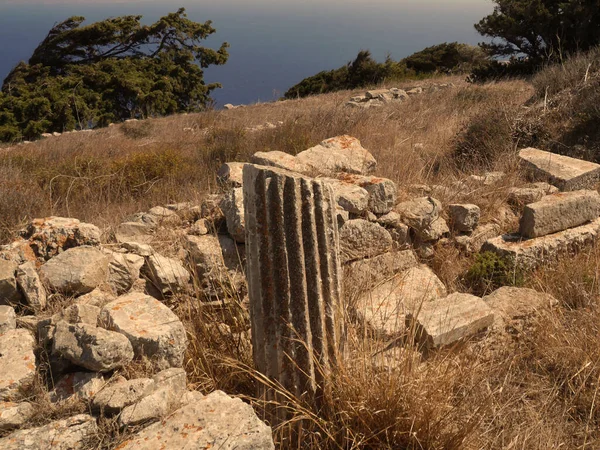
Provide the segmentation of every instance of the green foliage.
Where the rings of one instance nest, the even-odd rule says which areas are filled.
[[[444,43],[426,48],[402,60],[408,69],[411,69],[418,73],[428,73],[441,72],[448,73],[469,71],[474,65],[483,63],[486,59],[484,52],[480,48],[469,45],[454,42],[452,43]]]
[[[183,8],[148,26],[140,24],[141,16],[127,16],[109,19],[83,26],[83,17],[72,17],[52,28],[46,37],[35,50],[28,63],[22,62],[15,67],[4,81],[0,98],[0,141],[7,141],[22,138],[34,138],[45,132],[61,131],[99,126],[133,117],[140,118],[203,110],[211,103],[210,94],[219,84],[204,84],[203,70],[211,65],[222,65],[228,58],[226,42],[217,51],[203,47],[198,44],[215,32],[210,21],[199,23],[188,20]]]
[[[554,0],[494,0],[495,5],[494,12],[481,20],[475,27],[479,33],[492,38],[492,42],[480,44],[488,54],[499,57],[526,55],[531,64],[538,65],[548,62],[562,61],[564,57],[580,51],[589,49],[600,43],[600,3],[596,0],[580,0],[576,1]]]
[[[355,60],[335,70],[321,72],[313,76],[306,78],[291,88],[284,94],[284,98],[289,99],[344,90],[355,89],[377,84],[386,81],[398,81],[422,78],[437,73],[447,73],[460,72],[470,69],[473,65],[483,61],[484,55],[477,47],[456,43],[445,43],[427,48],[395,63],[389,56],[383,63],[376,62],[372,57],[369,51],[364,50],[359,53]]]
[[[512,261],[503,258],[492,252],[484,252],[477,255],[476,260],[464,276],[465,281],[469,284],[474,293],[478,295],[484,295],[503,286],[522,286],[524,281],[524,276],[521,271],[516,269]]]

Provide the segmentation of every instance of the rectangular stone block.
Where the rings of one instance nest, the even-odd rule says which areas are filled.
[[[595,219],[600,216],[600,196],[597,191],[582,190],[580,191],[558,193],[544,197],[539,201],[525,206],[520,225],[520,234],[528,239],[547,235],[582,225]]]
[[[590,162],[531,148],[524,148],[519,153],[520,159],[525,168],[529,170],[539,181],[546,181],[557,187],[562,191],[571,191],[581,189],[591,188],[597,183],[600,178],[600,165]]]
[[[559,256],[571,255],[592,244],[596,241],[600,232],[600,218],[590,223],[546,236],[530,239],[524,239],[521,235],[515,234],[502,235],[489,240],[483,245],[482,251],[491,251],[503,257],[509,258],[520,268],[533,269],[549,261],[555,261]]]
[[[494,314],[492,310],[481,298],[468,294],[455,293],[450,295],[446,298],[423,304],[419,312],[407,314],[407,326],[414,327],[416,340],[426,348],[437,348],[454,343],[459,340],[473,335],[493,325],[494,321]]]

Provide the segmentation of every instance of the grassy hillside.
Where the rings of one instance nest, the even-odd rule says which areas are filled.
[[[256,151],[280,150],[295,154],[331,136],[347,134],[357,137],[378,161],[377,174],[394,180],[407,198],[410,184],[449,185],[468,176],[490,170],[503,170],[507,175],[500,184],[479,187],[456,197],[438,196],[442,202],[475,202],[482,207],[482,222],[498,221],[506,232],[516,227],[515,217],[507,206],[508,188],[525,183],[516,161],[516,149],[531,143],[558,141],[572,128],[573,113],[560,116],[564,88],[586,87],[593,76],[584,62],[568,71],[546,71],[532,82],[511,81],[471,86],[458,77],[428,80],[417,83],[452,82],[456,87],[414,97],[408,101],[365,110],[346,108],[345,103],[354,92],[346,91],[303,99],[250,106],[233,110],[184,115],[117,125],[90,133],[67,134],[29,144],[0,149],[0,219],[2,242],[8,242],[29,218],[53,215],[72,216],[101,226],[108,242],[113,228],[129,214],[162,204],[198,200],[219,188],[214,174],[223,161],[246,161]],[[298,401],[296,411],[312,425],[303,440],[304,448],[356,449],[413,448],[417,449],[600,448],[600,417],[597,395],[600,384],[600,345],[599,282],[600,250],[594,249],[525,276],[521,285],[554,295],[560,305],[495,343],[468,342],[442,350],[420,364],[409,351],[395,354],[400,370],[387,370],[383,359],[357,328],[349,327],[350,359],[335,373],[333,399],[326,414],[317,416]],[[173,306],[192,335],[186,367],[191,384],[201,390],[224,389],[229,393],[245,396],[260,411],[263,405],[253,395],[249,352],[196,311],[194,298],[172,299]],[[462,255],[452,246],[438,245],[434,258],[427,261],[451,291],[470,292],[474,287],[463,278],[475,257]],[[295,427],[291,424],[274,430],[281,447],[286,449]],[[116,433],[107,422],[104,449],[113,444]],[[164,247],[173,246],[179,236],[165,236]],[[54,418],[62,414],[47,407]],[[276,126],[256,129],[268,122]],[[350,288],[345,295],[357,295]]]

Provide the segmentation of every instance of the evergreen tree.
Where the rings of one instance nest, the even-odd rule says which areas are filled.
[[[495,5],[494,12],[481,20],[475,27],[480,34],[493,38],[493,42],[480,44],[490,55],[498,57],[517,56],[526,56],[532,64],[559,61],[573,53],[590,49],[600,43],[600,1],[593,0],[494,0]]]
[[[205,84],[202,70],[212,65],[222,65],[228,60],[227,43],[215,50],[199,46],[200,42],[215,32],[210,21],[199,23],[189,20],[182,8],[147,26],[141,24],[142,16],[123,16],[83,26],[84,17],[72,17],[53,27],[33,53],[28,63],[19,63],[4,81],[0,95],[0,140],[37,137],[42,133],[105,125],[112,122],[134,117],[145,117],[203,110],[211,103],[210,94],[219,84]]]

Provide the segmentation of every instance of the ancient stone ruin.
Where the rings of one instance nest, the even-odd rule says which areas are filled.
[[[246,164],[243,171],[247,270],[255,367],[300,399],[304,399],[315,406],[326,393],[331,367],[339,357],[344,321],[341,299],[341,270],[339,260],[339,243],[333,191],[326,183],[282,170]],[[272,395],[273,390],[266,390],[267,399]]]
[[[34,220],[21,231],[19,239],[0,248],[0,434],[0,448],[15,449],[49,447],[80,449],[98,429],[98,418],[109,417],[120,431],[132,433],[120,448],[152,448],[158,440],[167,448],[274,448],[272,431],[246,402],[218,391],[205,395],[190,389],[186,367],[192,331],[179,314],[178,302],[188,302],[200,311],[214,311],[215,322],[205,326],[231,337],[253,358],[264,400],[280,404],[272,423],[287,419],[283,389],[317,410],[331,388],[329,374],[348,362],[351,339],[345,340],[346,330],[373,343],[381,356],[396,348],[414,354],[419,365],[440,348],[461,342],[486,342],[519,328],[522,322],[557,304],[553,297],[528,289],[505,287],[481,297],[451,290],[436,273],[435,258],[443,248],[467,255],[489,250],[515,263],[515,267],[527,269],[573,254],[597,241],[600,230],[600,196],[595,189],[600,166],[530,148],[519,153],[529,183],[507,183],[504,173],[492,172],[452,180],[442,185],[397,185],[392,180],[375,176],[378,161],[351,135],[327,139],[295,156],[280,151],[258,152],[247,162],[228,162],[219,171],[220,191],[206,196],[199,204],[181,203],[158,206],[131,216],[113,229],[105,230],[72,218],[50,217]],[[43,370],[50,374],[45,400],[56,406],[83,400],[86,412],[32,427],[31,419],[40,413],[24,393],[33,388]],[[502,192],[509,205],[487,213],[475,194],[485,189]],[[147,364],[144,377],[125,370],[133,364]]]
[[[377,89],[366,91],[365,94],[353,96],[345,105],[349,107],[365,109],[382,106],[389,103],[400,103],[405,101],[414,96],[429,92],[435,92],[441,90],[450,88],[454,86],[452,83],[442,83],[440,84],[433,84],[426,87],[419,86],[405,89],[394,88],[384,89]]]

